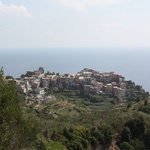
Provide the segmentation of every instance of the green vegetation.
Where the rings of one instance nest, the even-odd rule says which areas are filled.
[[[11,76],[6,76],[6,79],[13,79],[13,77]]]
[[[34,134],[35,129],[34,127],[35,125],[29,122],[23,118],[23,115],[21,109],[22,109],[21,104],[22,103],[21,101],[22,97],[19,95],[14,82],[8,82],[8,83],[1,80],[0,81],[0,134],[1,132],[0,141],[0,148],[1,150],[12,149],[19,149],[26,146],[27,145],[31,146],[33,141],[37,138],[36,137]],[[30,141],[30,145],[28,142],[26,141]]]
[[[24,97],[18,93],[14,82],[5,82],[0,79],[0,134],[1,132],[0,141],[0,149],[5,150],[9,149],[14,150],[63,150],[94,150],[98,149],[107,150],[112,148],[124,150],[133,150],[150,149],[150,115],[149,117],[150,109],[150,104],[148,98],[148,93],[137,92],[142,90],[140,86],[135,86],[135,84],[129,81],[127,85],[128,93],[128,99],[126,107],[121,107],[119,104],[119,100],[106,95],[94,95],[82,96],[79,91],[65,90],[60,91],[50,90],[48,92],[56,96],[56,100],[39,104],[27,106],[24,103]]]
[[[135,85],[135,83],[131,81],[126,81],[126,85],[127,89],[126,94],[126,98],[128,101],[132,101],[133,103],[133,101],[137,102],[141,100],[146,100],[148,98],[149,94],[149,93],[144,91],[142,88],[143,87],[139,85]]]

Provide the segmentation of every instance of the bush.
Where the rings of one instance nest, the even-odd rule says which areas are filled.
[[[127,142],[123,142],[120,147],[121,149],[122,150],[135,150],[135,148]]]
[[[58,142],[50,141],[52,142],[48,142],[46,146],[46,150],[67,150],[67,148],[63,145],[61,144],[63,143]]]

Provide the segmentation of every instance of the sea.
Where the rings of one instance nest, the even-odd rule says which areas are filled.
[[[43,48],[31,49],[0,49],[0,67],[4,67],[5,76],[9,75],[17,78],[24,74],[28,71],[38,70],[39,67],[44,67],[45,72],[50,71],[48,72],[53,72],[62,74],[67,73],[75,74],[84,68],[90,68],[102,72],[110,72],[112,71],[116,73],[124,75],[126,80],[131,80],[136,83],[134,84],[141,85],[146,91],[150,92],[150,48]]]

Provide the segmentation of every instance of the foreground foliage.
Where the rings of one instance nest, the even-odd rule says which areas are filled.
[[[34,125],[29,122],[28,122],[22,117],[21,104],[21,96],[19,95],[17,89],[16,91],[15,83],[11,82],[8,82],[8,83],[1,80],[0,81],[0,134],[1,132],[0,141],[0,148],[1,150],[12,149],[19,149],[23,147],[26,147],[28,139],[29,140],[31,140],[31,144],[34,139],[35,141],[34,128],[35,130]]]

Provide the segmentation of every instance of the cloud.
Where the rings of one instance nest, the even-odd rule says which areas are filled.
[[[58,2],[66,7],[67,7],[72,10],[78,13],[82,13],[87,12],[89,6],[103,6],[116,4],[121,3],[127,0],[57,0],[57,2]]]
[[[108,23],[103,23],[102,26],[104,28],[111,29],[116,28],[120,28],[121,26],[119,23],[115,22],[106,22]]]
[[[7,5],[9,4],[5,4],[0,1],[0,16],[4,16],[2,17],[9,16],[21,16],[29,18],[33,17],[32,16],[24,5],[16,6],[18,5],[12,4]]]

